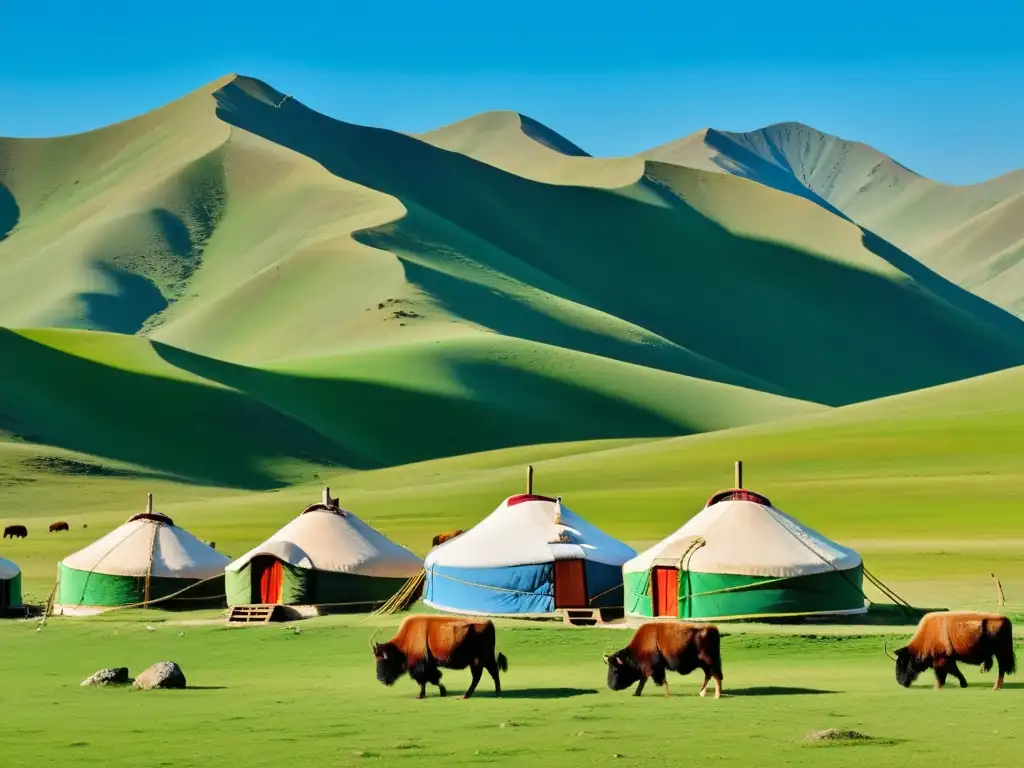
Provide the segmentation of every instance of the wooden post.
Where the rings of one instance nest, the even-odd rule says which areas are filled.
[[[532,465],[529,465],[527,472],[527,494],[532,495],[533,493],[533,478],[534,470]]]
[[[743,489],[743,478],[742,461],[735,461],[735,488],[739,489]]]
[[[997,592],[997,608],[1003,608],[1005,604],[1005,597],[1003,589],[1000,580],[996,577],[994,573],[989,573],[995,581]]]
[[[147,608],[150,600],[150,588],[153,560],[155,553],[156,539],[158,534],[159,526],[151,522],[153,536],[151,542],[151,547],[148,561],[144,587],[144,599],[143,604]],[[152,493],[147,493],[147,501],[146,514],[152,514],[153,510],[153,497]]]

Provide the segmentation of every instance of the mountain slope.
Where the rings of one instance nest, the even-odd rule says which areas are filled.
[[[832,136],[798,123],[784,123],[745,133],[707,130],[643,153],[645,157],[684,166],[734,174],[811,200],[858,223],[896,245],[948,279],[1019,316],[1024,316],[1024,181],[1024,169],[972,186],[944,185],[921,176],[869,146]]]
[[[0,324],[82,328],[143,335],[178,367],[229,388],[328,437],[350,466],[383,465],[510,445],[562,440],[683,434],[790,416],[818,405],[839,405],[921,388],[1024,363],[1024,324],[927,271],[905,254],[818,206],[750,181],[650,161],[594,159],[540,124],[513,113],[493,113],[420,137],[333,121],[255,79],[233,76],[154,113],[93,133],[36,142],[5,141],[2,181],[12,196],[4,209],[13,223],[0,249]],[[487,422],[488,430],[404,433],[425,413],[445,414],[444,424]],[[56,445],[102,455],[95,445],[61,443]]]

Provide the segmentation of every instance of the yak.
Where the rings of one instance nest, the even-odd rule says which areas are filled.
[[[54,522],[49,525],[49,532],[69,531],[69,527],[68,523],[63,521],[57,521],[59,522]]]
[[[456,530],[439,534],[433,537],[432,542],[432,546],[435,547],[450,540],[455,538],[465,532],[462,528]]]
[[[377,680],[389,687],[406,672],[420,685],[417,699],[424,699],[427,682],[436,685],[442,697],[446,695],[446,689],[441,683],[440,667],[457,670],[471,667],[472,681],[463,698],[471,698],[486,668],[494,682],[496,696],[501,694],[499,671],[507,672],[508,664],[506,657],[499,652],[495,657],[495,628],[492,621],[421,615],[404,618],[394,638],[385,643],[374,643],[375,632],[370,641],[370,647],[375,657]]]
[[[27,537],[27,528],[23,525],[10,525],[5,527],[4,531],[3,538],[15,538],[17,537],[22,538]]]
[[[612,654],[603,656],[607,667],[607,685],[612,691],[624,690],[640,680],[634,696],[640,696],[649,676],[658,686],[664,686],[665,696],[669,697],[669,688],[666,678],[666,671],[673,671],[685,676],[699,667],[706,676],[700,690],[700,696],[705,697],[708,683],[713,678],[715,687],[715,698],[721,698],[723,677],[720,650],[720,634],[717,626],[674,621],[644,623],[638,628],[628,646]]]
[[[969,686],[956,662],[980,666],[983,672],[991,671],[994,657],[998,666],[998,676],[992,690],[1002,689],[1004,675],[1015,673],[1016,663],[1010,618],[995,613],[962,611],[958,612],[929,612],[922,617],[915,633],[907,645],[896,650],[895,656],[889,654],[886,642],[885,651],[895,663],[895,674],[897,682],[904,687],[910,687],[922,671],[932,667],[936,676],[935,688],[943,688],[948,675],[955,677],[963,689]]]

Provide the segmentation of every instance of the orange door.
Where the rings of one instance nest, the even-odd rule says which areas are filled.
[[[555,608],[587,608],[587,602],[584,564],[582,560],[559,560],[554,563]]]
[[[254,580],[258,586],[259,602],[265,604],[281,603],[283,580],[283,569],[280,561],[272,557],[265,556],[255,558],[252,563]]]
[[[654,590],[653,599],[655,616],[678,616],[678,569],[658,566],[652,569],[652,579]]]

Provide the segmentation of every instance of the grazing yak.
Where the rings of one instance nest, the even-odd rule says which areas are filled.
[[[432,542],[432,546],[435,547],[450,540],[455,538],[465,532],[462,528],[456,530],[439,534],[433,537]]]
[[[673,621],[645,623],[638,628],[628,646],[613,654],[603,656],[607,667],[607,685],[612,691],[624,690],[640,680],[634,696],[640,696],[649,676],[657,685],[665,687],[665,697],[670,696],[665,672],[672,671],[685,675],[699,668],[706,676],[700,690],[700,696],[705,696],[708,682],[713,679],[715,687],[715,698],[721,698],[723,676],[720,652],[720,634],[717,626]]]
[[[376,661],[377,680],[390,687],[406,671],[420,686],[417,699],[425,698],[426,683],[438,686],[441,697],[446,695],[446,688],[440,683],[441,675],[439,667],[457,670],[471,667],[472,681],[463,698],[470,699],[486,669],[494,681],[496,696],[501,694],[499,671],[508,671],[507,658],[499,652],[495,657],[495,628],[492,621],[422,615],[404,618],[394,638],[385,643],[374,643],[371,636],[370,646]]]
[[[4,531],[3,538],[22,538],[27,537],[27,528],[23,525],[10,525],[5,527]]]
[[[68,523],[63,521],[57,521],[59,522],[54,522],[49,525],[49,532],[69,531],[69,527]]]
[[[994,657],[998,666],[998,676],[992,690],[1002,689],[1004,675],[1014,673],[1016,662],[1013,644],[1011,621],[1007,617],[991,612],[959,612],[932,612],[922,616],[915,633],[907,646],[897,649],[894,656],[885,651],[895,662],[895,674],[897,682],[904,687],[909,687],[923,670],[933,668],[936,676],[935,688],[943,688],[948,674],[954,676],[959,682],[962,689],[968,685],[956,662],[981,666],[983,673],[991,670]]]

